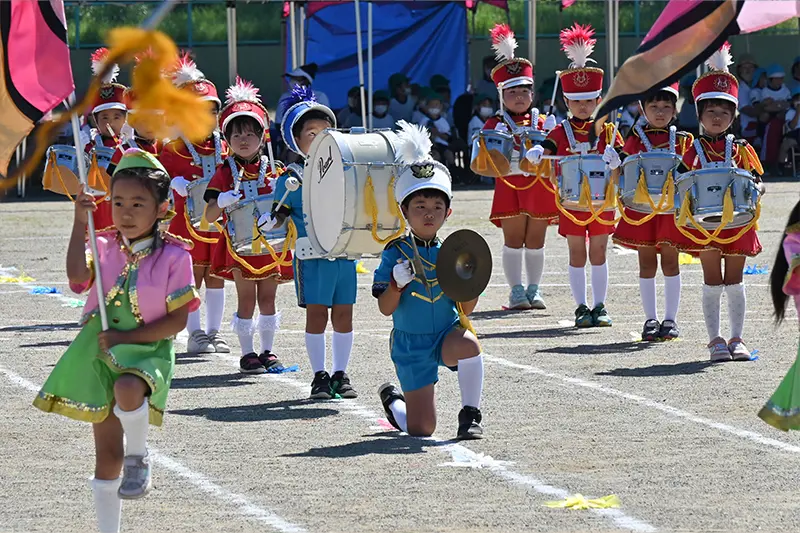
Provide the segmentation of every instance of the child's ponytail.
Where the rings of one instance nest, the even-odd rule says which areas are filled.
[[[788,295],[783,291],[783,287],[786,277],[789,272],[789,264],[785,254],[783,245],[787,235],[785,232],[780,243],[771,274],[770,281],[770,290],[772,298],[776,323],[780,323],[784,320],[786,306],[788,299]],[[793,209],[787,222],[787,228],[800,222],[800,202],[798,202]]]

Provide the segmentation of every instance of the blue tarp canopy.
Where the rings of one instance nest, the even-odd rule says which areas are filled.
[[[393,73],[402,72],[414,82],[426,87],[432,74],[441,74],[450,80],[451,92],[455,96],[465,92],[468,78],[467,21],[465,4],[461,2],[374,2],[373,7],[373,70],[374,90],[388,89],[388,79]],[[353,2],[345,2],[320,9],[307,19],[306,34],[306,63],[318,63],[319,69],[313,87],[327,94],[334,109],[346,106],[348,88],[358,85],[358,66],[355,9]],[[367,2],[362,2],[360,9],[365,82],[367,86]],[[291,65],[291,44],[287,48],[287,64]]]

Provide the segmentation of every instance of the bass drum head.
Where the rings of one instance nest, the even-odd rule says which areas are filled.
[[[303,205],[307,232],[312,244],[318,247],[320,252],[329,253],[335,248],[342,232],[345,209],[345,185],[342,150],[337,139],[339,132],[327,130],[318,135],[309,150],[309,157],[306,161],[303,176]]]

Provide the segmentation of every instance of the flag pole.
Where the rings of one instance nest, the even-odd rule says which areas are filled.
[[[361,107],[362,127],[367,128],[367,115],[366,110],[364,68],[362,42],[360,8],[360,0],[356,0],[354,1],[356,25],[357,49],[357,55],[360,93]]]

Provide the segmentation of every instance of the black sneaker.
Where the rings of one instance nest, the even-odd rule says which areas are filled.
[[[258,355],[258,359],[267,372],[275,373],[279,370],[285,367],[279,359],[277,355],[269,351],[265,351]]]
[[[259,359],[258,355],[254,353],[249,353],[240,358],[240,372],[247,374],[263,374],[267,371]]]
[[[483,438],[483,431],[480,423],[482,420],[482,412],[477,408],[469,406],[464,406],[458,415],[459,425],[457,435],[457,440],[474,440]]]
[[[659,333],[660,333],[661,324],[657,320],[653,319],[648,319],[644,324],[641,337],[643,341],[652,342],[658,340],[660,337]]]
[[[330,377],[330,388],[332,396],[336,396],[337,394],[342,398],[352,399],[358,397],[358,394],[352,386],[348,375],[343,371],[337,371]]]
[[[593,326],[593,320],[591,310],[585,304],[581,304],[575,311],[575,326],[579,328],[587,328]]]
[[[680,335],[680,333],[676,323],[671,320],[664,320],[661,325],[658,335],[660,339],[666,340],[670,340],[677,339]]]
[[[318,371],[315,375],[311,385],[311,389],[310,398],[315,399],[332,399],[329,374],[325,371]]]
[[[595,305],[594,309],[592,309],[591,314],[594,327],[608,327],[612,326],[612,321],[603,303]]]
[[[387,419],[393,427],[400,431],[404,431],[398,425],[390,408],[390,406],[396,399],[405,402],[405,398],[398,388],[394,384],[386,382],[378,388],[378,393],[382,403]]]

